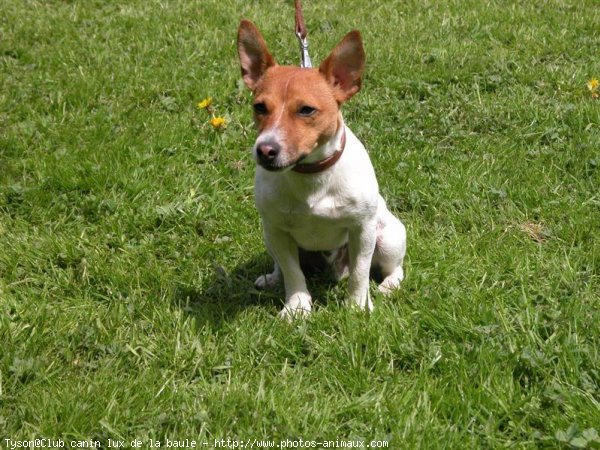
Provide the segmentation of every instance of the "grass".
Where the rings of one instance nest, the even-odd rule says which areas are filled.
[[[3,1],[0,23],[0,438],[22,439],[37,437],[72,439],[175,439],[346,439],[387,440],[390,448],[599,448],[600,417],[600,102],[586,88],[587,80],[600,77],[600,15],[595,1],[506,2],[502,1],[396,2],[354,0],[305,3],[313,59],[319,62],[346,32],[357,27],[363,34],[369,64],[361,93],[344,107],[346,121],[369,148],[384,198],[408,227],[409,247],[403,289],[389,299],[375,296],[376,311],[369,317],[343,308],[344,288],[319,277],[309,280],[318,307],[310,319],[289,325],[275,319],[282,304],[282,291],[258,293],[251,282],[270,267],[253,202],[253,165],[248,150],[253,141],[250,95],[240,83],[235,41],[238,20],[243,16],[256,22],[280,63],[298,63],[291,1],[126,1]],[[229,121],[226,130],[214,131],[197,102],[211,95],[215,112]]]

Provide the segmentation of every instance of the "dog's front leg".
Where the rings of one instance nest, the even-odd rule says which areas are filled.
[[[349,239],[348,243],[349,259],[349,276],[348,287],[349,299],[351,303],[361,309],[371,311],[373,308],[369,292],[369,278],[371,263],[376,243],[376,221],[372,220],[358,225],[354,228],[349,230]]]
[[[279,267],[283,276],[286,296],[285,308],[281,311],[280,316],[287,319],[308,314],[312,308],[312,300],[307,288],[305,278],[300,266],[299,260],[298,247],[295,241],[288,232],[277,229],[269,228],[265,228],[264,235],[266,245],[277,266]]]

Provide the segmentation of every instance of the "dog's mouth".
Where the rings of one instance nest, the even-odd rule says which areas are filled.
[[[290,165],[280,166],[272,164],[259,162],[259,165],[266,170],[272,172],[282,172],[293,167]]]
[[[288,162],[283,163],[285,164],[276,163],[275,161],[271,162],[263,161],[258,159],[257,163],[266,170],[272,172],[284,172],[292,169],[308,156],[306,155],[302,155],[294,161]]]

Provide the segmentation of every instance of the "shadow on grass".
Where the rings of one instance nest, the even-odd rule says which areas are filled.
[[[174,303],[190,316],[194,318],[198,327],[210,326],[214,331],[222,328],[225,323],[232,320],[245,310],[253,308],[261,308],[275,316],[283,306],[285,294],[283,284],[271,289],[259,290],[254,287],[254,282],[260,275],[270,272],[273,264],[270,256],[266,252],[254,256],[229,271],[216,262],[213,262],[212,272],[205,282],[200,286],[181,286],[175,291]],[[310,266],[303,264],[303,270],[307,278],[307,283],[313,298],[317,299],[321,306],[327,303],[328,291],[338,283],[328,269],[320,265]]]

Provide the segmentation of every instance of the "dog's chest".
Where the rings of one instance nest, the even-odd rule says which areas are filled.
[[[272,227],[288,232],[301,248],[312,251],[323,250],[330,250],[340,247],[346,243],[348,238],[348,229],[357,219],[355,212],[356,206],[353,199],[341,198],[330,195],[326,195],[319,198],[311,197],[304,199],[298,199],[280,192],[278,196],[273,193],[262,199],[257,199],[259,210],[267,228]]]
[[[256,205],[261,215],[266,234],[271,230],[281,230],[290,234],[301,248],[313,251],[323,251],[338,248],[347,243],[349,230],[367,222],[376,215],[378,200],[378,188],[373,169],[364,147],[354,138],[351,132],[347,130],[349,139],[344,156],[335,166],[321,174],[309,175],[289,173],[270,173],[258,167],[255,178],[255,193]]]

